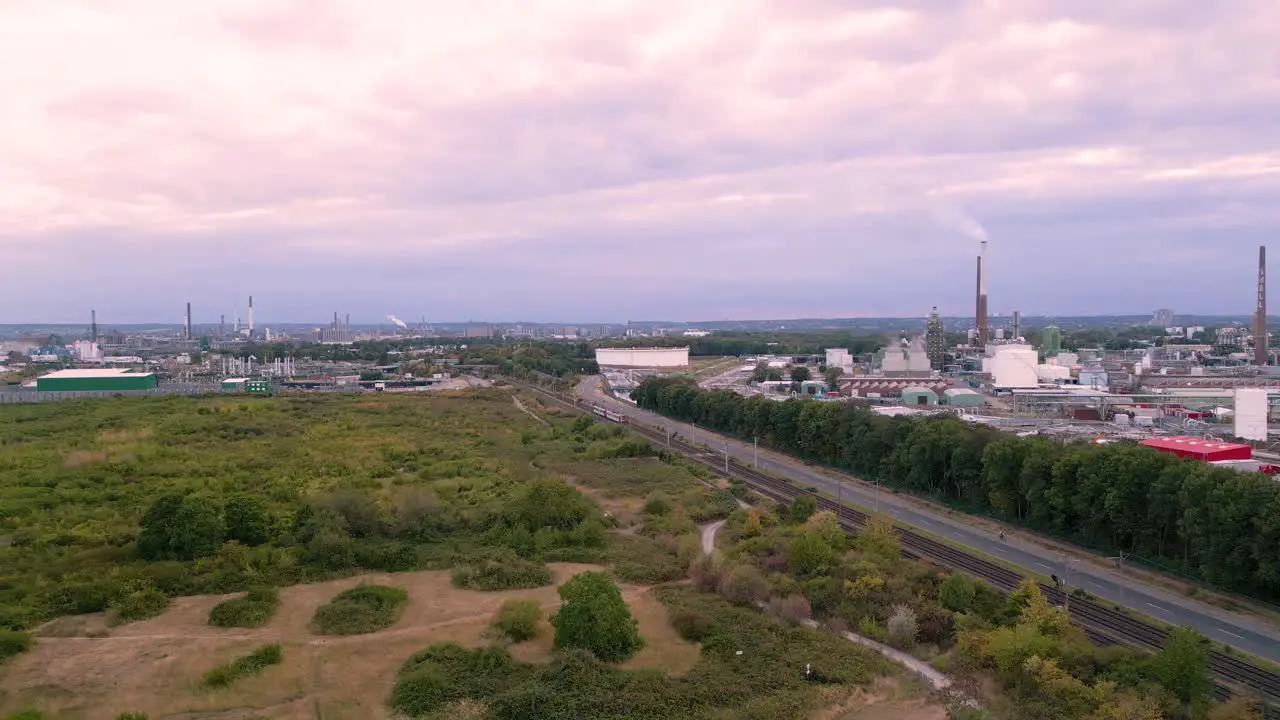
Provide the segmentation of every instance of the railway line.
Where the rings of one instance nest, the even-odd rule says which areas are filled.
[[[670,436],[663,430],[632,422],[624,415],[608,409],[609,418],[602,412],[595,412],[601,421],[626,423],[635,432],[656,445],[678,452],[726,476],[740,480],[756,491],[776,501],[787,503],[801,494],[814,494],[819,509],[835,512],[839,524],[848,531],[855,531],[867,522],[869,515],[859,510],[839,505],[825,496],[800,488],[790,482],[761,472],[733,458],[722,459],[720,454],[691,444],[677,436]],[[1085,597],[1066,593],[1054,586],[1038,583],[1047,601],[1066,609],[1073,624],[1080,626],[1092,641],[1102,644],[1121,644],[1153,650],[1163,648],[1167,631]],[[1015,570],[902,527],[896,527],[904,556],[913,559],[927,559],[945,567],[971,575],[1007,593],[1027,578]],[[1220,699],[1246,688],[1266,701],[1266,718],[1280,720],[1280,675],[1218,650],[1212,650],[1209,669],[1217,679],[1214,695]],[[574,400],[534,387],[537,392],[579,412],[593,412]]]

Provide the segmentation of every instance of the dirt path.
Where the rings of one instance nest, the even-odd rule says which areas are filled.
[[[512,397],[513,402],[517,408],[531,417],[536,421],[546,426],[550,426],[549,422],[526,407],[517,396],[513,394]]]
[[[702,551],[704,555],[709,555],[713,553],[715,548],[715,533],[725,524],[725,520],[721,520],[707,525],[702,528],[701,537]]]

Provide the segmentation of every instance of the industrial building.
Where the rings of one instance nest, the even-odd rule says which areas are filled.
[[[597,348],[596,353],[596,361],[601,367],[620,368],[630,367],[639,368],[680,368],[689,366],[689,347],[678,348],[671,347],[669,348]]]
[[[980,407],[985,405],[985,399],[983,395],[971,389],[965,388],[949,388],[943,392],[942,399],[947,405],[955,407]]]
[[[37,378],[36,385],[38,391],[60,391],[64,392],[83,391],[97,391],[114,392],[156,389],[157,383],[155,373],[136,373],[128,369],[113,369],[74,369],[57,371]]]
[[[1140,442],[1143,446],[1180,457],[1196,459],[1205,462],[1213,462],[1233,460],[1249,460],[1252,456],[1252,448],[1248,445],[1223,442],[1196,437],[1175,436],[1148,439]]]
[[[936,306],[934,306],[926,322],[925,345],[927,356],[932,370],[941,371],[944,365],[946,349],[945,330]]]
[[[907,407],[918,406],[930,406],[937,405],[939,401],[939,396],[930,388],[918,385],[913,385],[902,388],[901,395],[902,404]]]

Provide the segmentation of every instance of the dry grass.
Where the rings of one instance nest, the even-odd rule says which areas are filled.
[[[11,661],[0,679],[0,716],[33,706],[63,720],[113,720],[120,712],[139,712],[173,720],[237,720],[261,714],[276,720],[368,720],[391,717],[384,703],[399,666],[409,655],[434,642],[455,641],[468,647],[487,644],[491,619],[503,601],[514,596],[538,600],[548,616],[560,603],[554,587],[498,592],[455,590],[446,571],[371,575],[281,589],[281,611],[263,628],[215,628],[206,624],[210,608],[231,596],[195,596],[176,599],[168,612],[158,617],[108,630],[100,615],[58,619],[40,629],[37,648]],[[334,595],[363,581],[406,588],[411,600],[397,624],[386,630],[362,636],[316,637],[306,628],[310,616]],[[698,660],[698,647],[680,639],[669,624],[664,606],[645,587],[623,586],[623,592],[649,645],[624,667],[652,667],[673,673],[686,672]],[[285,662],[221,691],[200,688],[203,673],[272,641],[284,647]],[[517,659],[545,662],[550,656],[553,629],[544,621],[538,638],[511,648]],[[600,569],[591,565],[553,564],[557,584],[582,571]]]
[[[64,455],[63,464],[66,467],[71,468],[103,462],[107,461],[107,453],[96,450],[79,450],[69,452]]]
[[[855,688],[851,692],[843,688],[832,687],[824,691],[825,707],[811,714],[809,720],[944,720],[947,716],[945,706],[932,702],[928,695],[928,690],[919,683],[908,679],[892,677],[878,677],[868,689]]]

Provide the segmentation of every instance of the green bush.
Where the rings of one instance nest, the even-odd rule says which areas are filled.
[[[607,574],[600,572],[587,572],[576,575],[558,589],[563,604],[550,621],[556,629],[555,648],[582,648],[590,651],[603,661],[612,662],[623,661],[644,646],[644,641],[639,634],[638,625],[621,595],[620,589]]]
[[[270,519],[265,505],[257,498],[245,495],[235,495],[227,501],[224,508],[224,516],[227,539],[237,541],[248,546],[255,546],[267,542],[270,534]]]
[[[141,713],[122,713],[117,716],[116,720],[148,720],[148,715]]]
[[[30,649],[33,644],[32,638],[28,633],[19,631],[0,630],[0,664],[15,656]]]
[[[523,642],[534,638],[538,633],[538,624],[542,616],[540,604],[536,600],[522,599],[509,599],[504,602],[496,615],[493,625],[509,639],[514,642]]]
[[[492,647],[470,650],[453,643],[438,643],[414,655],[403,664],[387,703],[395,710],[411,717],[420,717],[435,712],[449,703],[468,698],[479,699],[499,694],[528,673],[528,666],[516,665],[504,648]]]
[[[172,494],[161,497],[154,502],[141,519],[141,531],[137,543],[139,553],[145,558],[151,560],[175,559],[180,560],[189,560],[214,554],[225,538],[225,525],[217,507],[204,498]]]
[[[324,635],[348,635],[370,633],[387,628],[396,622],[408,601],[408,594],[401,588],[373,585],[361,585],[340,593],[325,605],[317,609],[310,624],[312,632]]]
[[[973,607],[977,592],[973,581],[969,577],[959,573],[952,573],[943,581],[938,590],[938,600],[942,606],[955,612],[964,613]]]
[[[486,559],[454,568],[452,575],[452,582],[455,587],[475,590],[490,591],[534,588],[549,585],[553,580],[553,576],[549,568],[544,564],[512,557],[497,559]]]
[[[47,720],[46,716],[40,711],[32,709],[28,709],[6,716],[5,720]]]
[[[279,664],[283,658],[281,645],[277,644],[268,644],[257,648],[253,653],[237,659],[233,662],[218,666],[206,673],[203,679],[203,685],[208,688],[222,688],[228,686],[240,678],[258,674],[271,665]]]
[[[170,602],[170,598],[162,592],[154,588],[144,588],[127,594],[108,610],[108,622],[112,625],[121,624],[151,618],[159,615],[166,610]]]
[[[260,627],[268,622],[278,609],[280,603],[278,593],[274,588],[265,588],[252,590],[240,597],[230,599],[218,604],[210,611],[209,624],[218,627],[232,627],[253,628]]]

